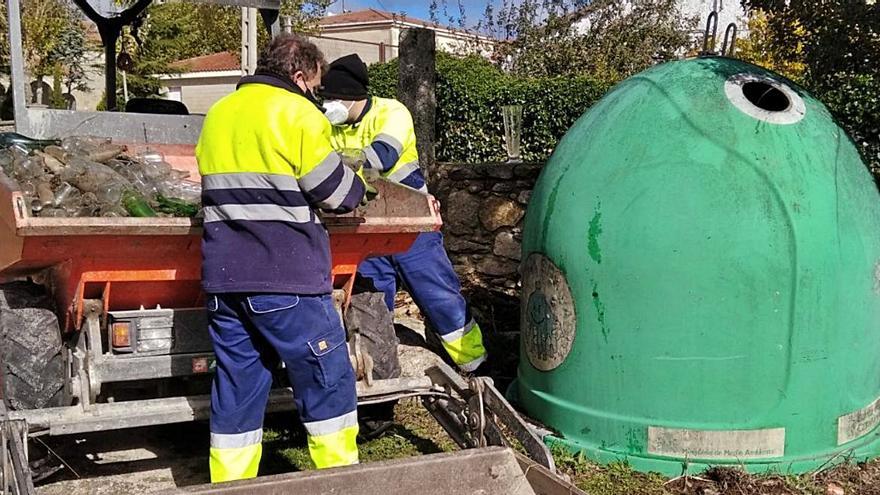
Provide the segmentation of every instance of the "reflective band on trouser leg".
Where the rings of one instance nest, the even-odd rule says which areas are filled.
[[[468,372],[473,371],[487,359],[487,353],[484,347],[480,327],[472,318],[464,328],[440,336],[443,346],[451,358],[461,370]]]
[[[308,436],[308,444],[311,458],[316,468],[320,469],[333,467],[350,465],[358,463],[358,450],[356,442],[356,438],[359,430],[357,420],[357,412],[353,411],[342,416],[321,421],[304,423]]]
[[[210,461],[209,462],[211,481],[213,483],[252,478],[257,476],[262,450],[262,429],[249,432],[233,434],[223,434],[211,433]]]

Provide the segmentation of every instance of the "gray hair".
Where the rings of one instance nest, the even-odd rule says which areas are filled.
[[[292,34],[282,34],[272,39],[262,52],[258,61],[257,70],[269,72],[278,75],[289,76],[301,70],[308,78],[314,76],[319,69],[325,73],[327,64],[323,54],[314,44],[303,37]]]

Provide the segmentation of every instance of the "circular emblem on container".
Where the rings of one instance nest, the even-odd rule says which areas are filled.
[[[734,106],[744,113],[756,119],[773,124],[793,124],[798,122],[805,116],[806,108],[804,101],[791,87],[779,80],[763,75],[748,73],[740,73],[729,77],[725,83],[725,95]]]
[[[541,253],[531,253],[523,264],[523,288],[521,306],[521,329],[524,348],[530,363],[537,369],[543,371],[553,370],[562,364],[570,352],[574,341],[576,330],[576,317],[574,305],[570,290],[564,275],[552,261]]]

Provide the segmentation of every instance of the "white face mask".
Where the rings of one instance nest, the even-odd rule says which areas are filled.
[[[343,125],[348,119],[351,106],[355,103],[353,101],[348,107],[340,100],[328,100],[323,103],[324,113],[332,125]]]

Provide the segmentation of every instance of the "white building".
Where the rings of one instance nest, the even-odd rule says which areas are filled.
[[[238,81],[242,76],[240,57],[239,53],[225,52],[176,61],[172,66],[183,71],[177,74],[163,75],[159,76],[167,99],[183,102],[191,113],[206,113],[212,104],[224,96],[234,91]]]
[[[722,37],[726,28],[730,23],[734,23],[737,27],[738,31],[738,37],[742,38],[741,34],[745,32],[747,28],[748,15],[739,0],[678,0],[680,8],[685,15],[690,16],[697,16],[700,21],[698,25],[698,34],[702,35],[705,29],[707,17],[714,9],[718,14],[718,34]]]
[[[398,45],[401,32],[407,28],[422,27],[433,30],[436,35],[436,46],[438,50],[458,54],[479,53],[488,57],[494,49],[496,40],[486,37],[444,27],[421,20],[372,9],[327,16],[320,20],[318,33],[309,37],[321,50],[328,61],[356,52],[366,64],[390,60],[398,56]],[[223,52],[174,62],[173,66],[183,71],[177,74],[160,75],[165,97],[185,104],[191,113],[205,113],[214,102],[233,91],[242,73],[239,53]]]
[[[410,28],[426,28],[435,31],[437,50],[458,54],[477,53],[486,56],[491,55],[497,42],[492,38],[445,27],[419,19],[395,14],[374,9],[366,9],[341,14],[329,15],[319,21],[319,34],[310,38],[323,52],[328,61],[352,53],[358,53],[364,62],[368,64],[392,59],[398,57],[398,43],[401,31]]]

